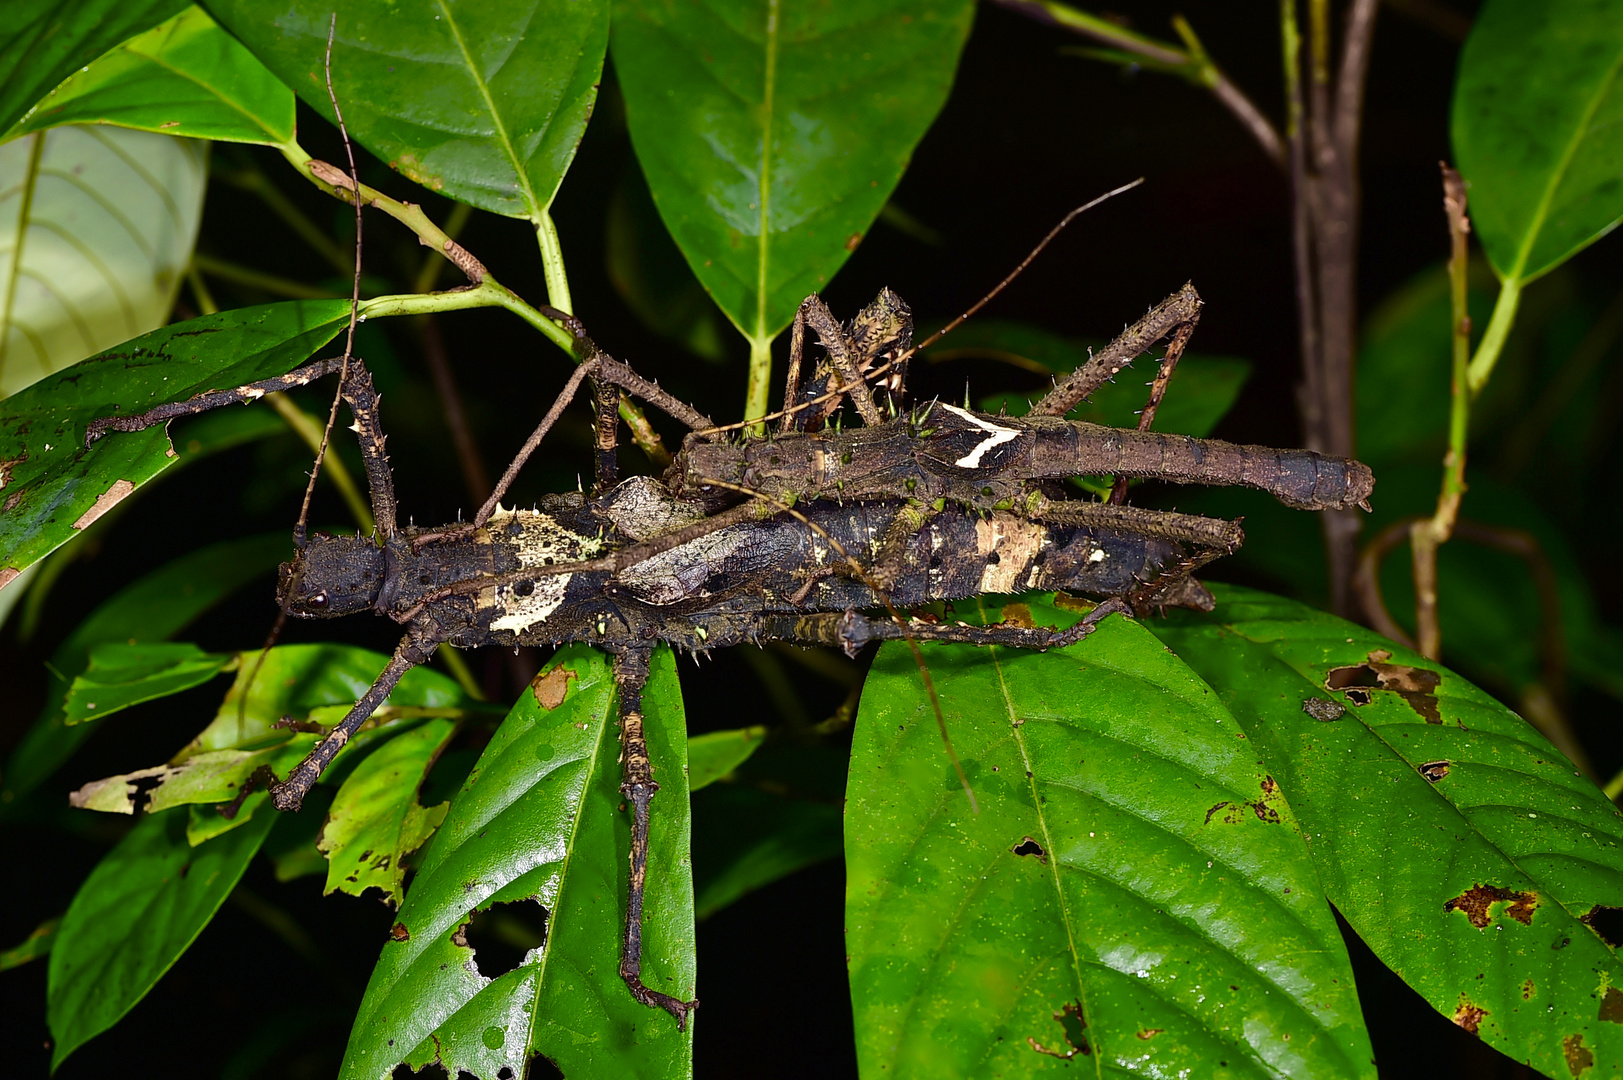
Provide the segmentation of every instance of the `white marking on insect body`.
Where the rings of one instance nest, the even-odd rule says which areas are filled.
[[[958,467],[970,469],[979,468],[982,455],[998,446],[1016,439],[1020,433],[1018,429],[1006,428],[986,421],[965,410],[942,402],[941,407],[966,420],[990,434],[969,453],[953,463]]]
[[[575,534],[545,514],[498,509],[487,525],[495,537],[506,538],[509,525],[517,523],[522,530],[508,541],[515,549],[521,567],[544,566],[590,558],[602,549],[601,539]],[[496,586],[489,600],[502,614],[491,623],[490,629],[521,632],[545,620],[563,603],[572,574],[539,575],[533,582]],[[533,590],[525,594],[520,591],[520,585],[528,586]]]

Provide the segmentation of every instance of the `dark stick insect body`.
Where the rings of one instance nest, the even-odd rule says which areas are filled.
[[[669,1011],[682,1026],[695,1004],[649,989],[641,982],[641,916],[652,797],[658,789],[642,732],[641,694],[653,649],[662,642],[690,652],[772,640],[839,646],[852,654],[872,640],[910,639],[1047,649],[1079,641],[1109,613],[1176,605],[1210,607],[1211,597],[1190,576],[1197,567],[1238,547],[1243,534],[1230,522],[1058,496],[1050,480],[1092,471],[1261,487],[1293,505],[1315,508],[1361,504],[1373,480],[1359,463],[1309,454],[1070,424],[1059,417],[1098,383],[1164,336],[1173,342],[1140,428],[1147,424],[1198,311],[1199,298],[1188,288],[1155,309],[1019,421],[935,404],[904,415],[900,371],[911,351],[911,320],[904,303],[887,292],[851,324],[841,327],[814,296],[803,307],[792,336],[787,417],[773,439],[716,440],[711,422],[600,352],[575,320],[560,316],[586,359],[473,523],[436,529],[400,528],[371,381],[361,361],[318,361],[279,378],[92,425],[88,437],[133,430],[306,382],[343,367],[341,394],[355,412],[379,533],[377,538],[315,536],[280,570],[279,599],[288,614],[326,618],[372,610],[406,626],[406,633],[375,685],[287,778],[270,784],[276,806],[296,810],[320,774],[411,667],[426,661],[438,646],[597,644],[613,654],[624,746],[622,791],[632,809],[631,868],[620,972],[637,1001]],[[503,510],[495,500],[586,378],[595,384],[598,453],[594,494],[552,496],[532,512]],[[1007,624],[981,627],[901,618],[896,608],[1027,590],[1071,591],[1108,598],[1066,631]],[[617,482],[614,411],[621,391],[643,398],[695,429],[663,481],[645,477]],[[806,325],[828,346],[829,357],[800,384]],[[819,430],[848,395],[866,426],[841,433]]]

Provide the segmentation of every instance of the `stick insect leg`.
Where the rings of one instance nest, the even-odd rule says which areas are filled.
[[[783,414],[779,426],[779,434],[803,430],[807,419],[799,408],[800,376],[803,359],[807,305],[816,297],[809,297],[797,310],[791,329],[788,365],[783,402]]]
[[[368,483],[370,501],[376,526],[384,539],[393,536],[397,527],[397,503],[385,447],[385,440],[380,421],[380,396],[374,387],[371,375],[359,357],[351,357],[340,393],[350,406]]]
[[[1062,380],[1032,408],[1031,415],[1063,416],[1155,343],[1178,326],[1198,322],[1201,300],[1192,285],[1186,284],[1181,290],[1160,303],[1069,376]]]
[[[278,810],[296,811],[321,774],[356,731],[382,704],[406,672],[428,660],[442,639],[433,629],[413,625],[402,639],[382,673],[340,723],[318,743],[301,763],[292,770],[287,780],[270,784],[272,800]]]
[[[345,358],[335,357],[312,362],[285,374],[228,390],[202,393],[182,402],[164,404],[141,413],[124,416],[115,415],[92,421],[86,428],[86,446],[110,432],[135,432],[182,417],[194,415],[227,405],[249,402],[271,393],[300,387],[341,369]]]
[[[1151,385],[1151,392],[1144,408],[1140,414],[1137,430],[1146,432],[1151,426],[1160,403],[1164,397],[1171,377],[1194,330],[1195,322],[1191,321],[1178,325],[1171,333],[1166,350],[1156,376]],[[1128,487],[1128,477],[1117,477],[1108,502],[1114,505],[1124,505]]]
[[[620,698],[622,750],[622,781],[620,791],[633,809],[628,900],[619,972],[634,998],[647,1007],[663,1009],[677,1019],[679,1030],[684,1030],[688,1014],[699,1005],[697,1001],[687,1002],[644,986],[641,977],[642,949],[642,922],[649,841],[650,802],[659,785],[654,780],[643,725],[641,694],[649,674],[650,652],[645,649],[630,649],[614,653],[613,671]]]
[[[596,408],[594,445],[596,452],[593,497],[601,496],[614,487],[618,481],[617,442],[618,413],[621,394],[617,386],[603,379],[593,378],[593,389]]]
[[[871,619],[857,612],[818,613],[797,618],[770,617],[762,622],[761,637],[798,643],[839,647],[852,657],[869,642],[901,639],[977,645],[996,645],[1043,650],[1068,646],[1091,634],[1106,616],[1115,613],[1132,618],[1132,606],[1118,597],[1101,602],[1079,622],[1066,630],[1009,625],[977,626],[962,623],[941,624],[910,621],[899,625],[891,619]]]
[[[845,330],[820,298],[814,295],[804,302],[801,309],[806,315],[806,321],[817,334],[827,352],[843,391],[848,394],[864,424],[870,426],[879,426],[885,421],[874,401],[865,376],[858,366]]]

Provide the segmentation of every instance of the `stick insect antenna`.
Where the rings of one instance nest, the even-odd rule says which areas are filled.
[[[349,195],[355,209],[355,252],[350,316],[346,334],[346,341],[340,369],[338,389],[333,400],[303,498],[293,537],[296,550],[303,551],[307,541],[307,521],[314,490],[336,420],[347,381],[358,315],[363,247],[363,204],[353,149],[332,82],[331,61],[336,29],[337,12],[332,13],[324,59],[324,71],[326,87],[345,149],[351,183]]]

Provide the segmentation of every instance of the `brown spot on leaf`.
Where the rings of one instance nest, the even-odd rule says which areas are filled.
[[[25,452],[16,458],[8,459],[0,458],[0,490],[10,483],[14,467],[26,461],[28,456]]]
[[[404,942],[410,940],[410,934],[408,929],[403,922],[397,922],[390,928],[390,939],[396,942]]]
[[[1436,783],[1449,774],[1451,763],[1445,759],[1421,764],[1418,768],[1419,773],[1429,782]]]
[[[1472,889],[1446,902],[1444,906],[1445,912],[1460,911],[1466,915],[1472,925],[1480,929],[1486,927],[1492,920],[1491,905],[1498,903],[1506,903],[1505,914],[1525,925],[1531,925],[1533,914],[1539,903],[1538,895],[1534,892],[1513,890],[1484,885],[1475,885]]]
[[[531,684],[531,690],[540,706],[549,711],[558,707],[565,698],[569,681],[578,677],[576,672],[568,668],[559,666],[538,674]]]
[[[118,479],[71,525],[75,530],[83,530],[134,491],[134,484],[125,479]]]
[[[1616,1023],[1623,1024],[1623,992],[1616,987],[1608,986],[1602,1000],[1597,1019]]]
[[[1570,1074],[1575,1078],[1580,1077],[1583,1073],[1594,1065],[1594,1053],[1583,1045],[1583,1034],[1575,1033],[1566,1037],[1562,1041],[1563,1052]]]
[[[1165,1030],[1161,1028],[1147,1028],[1134,1033],[1138,1039],[1147,1041]]]
[[[1052,1049],[1044,1046],[1031,1037],[1026,1040],[1033,1050],[1039,1053],[1067,1060],[1072,1059],[1079,1053],[1085,1056],[1091,1055],[1091,1048],[1084,1034],[1087,1024],[1083,1017],[1082,1007],[1079,1001],[1065,1004],[1060,1011],[1053,1014],[1054,1019],[1060,1023],[1069,1050]]]
[[[1596,905],[1578,919],[1587,925],[1610,946],[1616,948],[1623,945],[1623,907]]]
[[[2,589],[20,575],[20,571],[15,568],[9,567],[4,567],[0,569],[0,589]]]
[[[1527,978],[1521,986],[1521,990],[1524,1000],[1531,1000],[1536,991],[1534,982],[1531,978]]]
[[[1001,613],[1003,624],[1031,628],[1035,627],[1036,623],[1029,607],[1024,604],[1012,603],[1004,606]]]
[[[1452,1017],[1454,1023],[1471,1034],[1477,1034],[1482,1018],[1487,1015],[1487,1010],[1472,1004],[1462,998]]]
[[[1042,865],[1047,863],[1046,853],[1043,847],[1030,836],[1025,836],[1021,842],[1010,850],[1017,856],[1035,856]]]
[[[457,947],[466,948],[470,947],[466,934],[468,923],[464,922],[456,928],[451,937],[452,944]]]
[[[848,252],[854,252],[859,245],[863,236],[859,233],[853,233],[847,239],[844,246]]]
[[[1340,703],[1318,698],[1308,698],[1303,700],[1302,705],[1303,712],[1316,720],[1323,722],[1332,722],[1340,719],[1346,714],[1346,707]]]
[[[1328,674],[1325,685],[1328,690],[1339,691],[1356,706],[1368,705],[1373,699],[1372,689],[1396,693],[1428,723],[1442,724],[1435,693],[1440,681],[1440,673],[1428,669],[1385,663],[1391,654],[1384,650],[1374,650],[1365,663],[1332,669]]]

